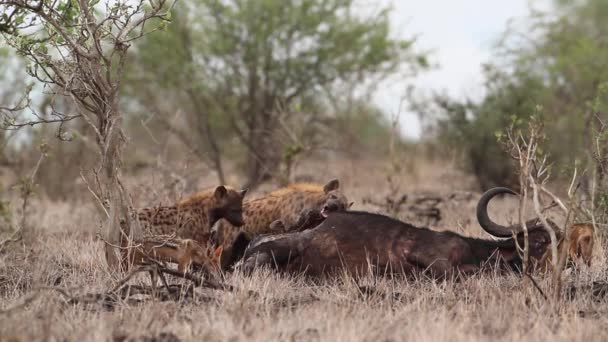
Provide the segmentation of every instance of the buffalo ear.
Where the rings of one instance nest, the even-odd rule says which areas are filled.
[[[328,182],[328,183],[324,185],[323,189],[325,193],[329,193],[331,191],[336,190],[339,188],[340,184],[338,179],[333,179]]]
[[[214,195],[216,199],[221,199],[225,197],[227,193],[227,189],[222,185],[221,185],[215,188]]]
[[[239,191],[239,196],[240,194],[241,198],[245,198],[243,197],[247,194],[248,190],[247,188],[245,189],[243,189]]]

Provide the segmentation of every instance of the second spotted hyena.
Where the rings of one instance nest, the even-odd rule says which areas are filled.
[[[282,223],[281,227],[297,227],[298,220],[306,210],[313,210],[321,212],[342,210],[350,206],[347,198],[340,189],[340,182],[336,178],[322,185],[307,183],[296,183],[274,191],[262,197],[243,202],[243,215],[244,223],[239,229],[225,220],[218,221],[214,228],[216,232],[216,239],[218,244],[223,245],[226,252],[230,254],[230,246],[239,232],[244,232],[251,236],[278,232],[272,230],[271,224],[279,219]],[[232,258],[222,256],[223,262]]]

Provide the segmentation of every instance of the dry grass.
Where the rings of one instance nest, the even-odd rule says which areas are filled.
[[[124,340],[130,338],[147,340],[175,337],[181,340],[260,340],[316,340],[339,341],[379,340],[456,341],[486,340],[525,341],[553,340],[582,341],[603,341],[608,339],[608,318],[607,299],[594,299],[589,290],[580,290],[575,299],[566,301],[557,308],[551,307],[535,289],[524,285],[517,275],[481,274],[458,282],[410,281],[380,278],[355,281],[346,277],[330,282],[314,284],[303,279],[280,276],[265,270],[248,277],[236,274],[227,277],[227,282],[235,286],[235,291],[199,290],[195,298],[184,303],[151,301],[137,306],[120,304],[111,312],[97,305],[69,304],[57,292],[43,291],[27,305],[0,314],[0,340],[49,340]],[[78,294],[104,291],[116,283],[117,277],[106,271],[101,242],[95,240],[94,233],[98,226],[94,210],[89,204],[51,203],[41,199],[32,207],[31,221],[38,231],[37,237],[31,246],[14,246],[0,256],[0,311],[16,306],[41,287],[58,286]],[[474,206],[479,194],[469,192],[472,181],[449,167],[426,164],[402,176],[403,191],[407,193],[456,194],[451,200],[440,204],[443,218],[435,228],[454,230],[470,236],[485,236],[474,220]],[[355,201],[357,209],[380,210],[370,205],[362,207],[363,198],[371,196],[379,199],[384,196],[384,179],[374,175],[374,164],[347,163],[330,168],[341,178],[345,191]],[[579,286],[608,278],[605,240],[596,244],[593,267],[566,274],[567,283]],[[515,201],[504,200],[505,208],[495,203],[491,210],[496,219],[505,222],[516,217]],[[147,184],[139,176],[137,204],[145,205],[168,200],[145,195]],[[306,166],[309,174],[328,174],[327,170],[319,170]],[[195,186],[211,185],[213,180],[205,179]],[[146,276],[135,278],[135,283],[149,281]],[[540,285],[546,287],[549,281],[539,276]]]

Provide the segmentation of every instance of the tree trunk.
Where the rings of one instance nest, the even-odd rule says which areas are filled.
[[[212,154],[212,158],[214,166],[216,172],[218,177],[218,181],[223,185],[226,185],[226,181],[220,154],[218,153],[220,152],[215,152],[213,153]]]
[[[250,144],[256,148],[254,152],[250,151],[247,162],[247,180],[246,187],[250,189],[254,189],[262,183],[271,179],[279,168],[280,162],[280,154],[282,145],[274,142],[271,127],[265,126],[261,133],[253,134],[251,137]]]
[[[247,174],[247,181],[245,187],[251,190],[257,188],[262,181],[262,162],[252,154],[250,153],[248,157],[247,166],[248,171]]]
[[[106,238],[109,243],[105,245],[105,253],[107,262],[110,270],[119,270],[120,258],[117,252],[118,252],[111,244],[116,246],[120,245],[121,238],[120,219],[121,207],[120,194],[118,182],[115,174],[110,173],[106,175],[102,185],[105,189],[107,194],[108,207],[108,215],[105,229],[107,233]]]
[[[198,127],[199,135],[205,137],[207,141],[208,147],[205,152],[209,153],[208,158],[210,161],[217,174],[220,184],[226,184],[221,155],[222,153],[215,134],[211,125],[209,114],[206,109],[199,96],[195,93],[194,89],[189,89],[188,92],[190,99],[194,105],[196,113],[194,113],[196,124]]]
[[[222,163],[221,151],[212,127],[207,107],[201,102],[201,98],[193,88],[196,83],[192,73],[189,73],[187,79],[189,88],[188,89],[188,94],[192,102],[197,113],[194,113],[199,127],[199,131],[205,136],[209,145],[208,153],[210,153],[210,159],[217,174],[220,184],[226,185],[226,181]],[[192,49],[192,41],[191,32],[187,28],[181,27],[181,31],[180,31],[186,53],[186,58],[190,65],[193,65],[194,59]]]
[[[122,165],[122,155],[125,139],[121,126],[122,122],[120,115],[118,111],[113,111],[113,114],[108,115],[108,121],[115,120],[110,129],[102,129],[108,125],[100,120],[101,131],[103,140],[99,142],[99,146],[102,153],[100,168],[102,172],[102,178],[100,181],[101,193],[105,195],[103,204],[107,211],[105,227],[107,243],[105,247],[105,255],[110,270],[118,270],[120,266],[120,257],[117,249],[113,246],[120,246],[123,235],[120,224],[121,218],[125,218],[129,232],[129,242],[136,231],[131,228],[128,203],[125,192],[120,181],[120,169]]]

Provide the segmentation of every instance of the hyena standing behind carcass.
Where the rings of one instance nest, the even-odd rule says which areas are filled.
[[[139,209],[136,213],[136,218],[143,232],[144,237],[152,240],[159,236],[170,236],[174,238],[191,239],[204,246],[210,245],[211,228],[218,220],[224,219],[237,227],[243,225],[243,199],[248,190],[238,190],[225,186],[219,186],[213,189],[205,190],[187,198],[172,206],[163,206]],[[124,220],[120,225],[125,233],[121,240],[121,249],[123,269],[130,269],[128,254],[129,254],[128,242],[129,230]],[[136,260],[131,257],[131,261]]]
[[[309,183],[296,183],[274,191],[262,197],[244,202],[243,207],[244,224],[239,229],[225,220],[219,220],[214,228],[216,232],[216,240],[218,244],[224,246],[224,254],[222,258],[222,268],[226,270],[239,259],[240,255],[232,255],[231,250],[232,243],[239,233],[243,232],[251,237],[261,234],[284,232],[284,228],[295,229],[300,226],[299,221],[302,217],[306,217],[306,213],[311,211],[321,213],[344,210],[351,205],[341,190],[339,181],[335,179],[330,181],[323,186]],[[272,223],[280,219],[280,224]],[[273,230],[279,227],[279,231]]]

